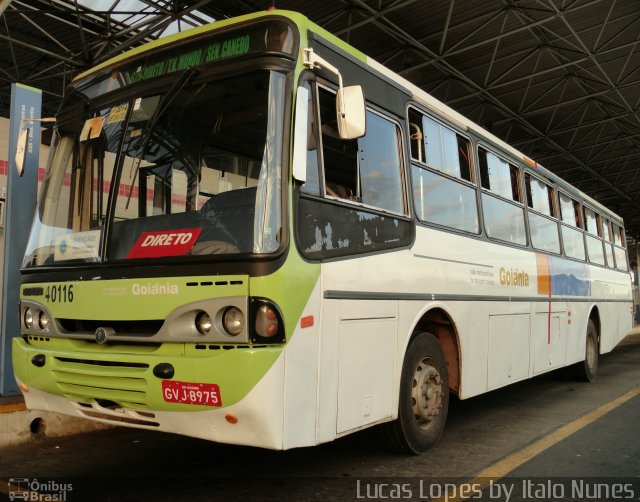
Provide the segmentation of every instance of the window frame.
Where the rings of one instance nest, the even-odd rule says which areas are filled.
[[[557,189],[558,203],[559,214],[558,219],[561,224],[568,226],[572,228],[584,231],[584,223],[583,218],[582,203],[576,198],[567,192],[558,187]],[[562,194],[571,200],[572,205],[574,220],[576,215],[575,204],[579,205],[577,213],[578,219],[576,226],[564,221],[562,213],[562,204],[560,198]]]
[[[365,101],[365,112],[371,112],[395,126],[397,135],[396,141],[400,167],[400,183],[403,209],[402,213],[352,200],[330,195],[326,190],[324,143],[322,128],[320,101],[320,92],[322,88],[336,97],[338,89],[329,82],[319,78],[315,79],[311,78],[306,81],[311,83],[315,90],[316,122],[315,126],[318,134],[318,148],[319,170],[320,198],[337,203],[351,206],[407,219],[411,218],[407,180],[407,165],[404,144],[405,146],[404,129],[400,121],[396,118],[378,108],[369,101]],[[360,180],[360,163],[357,158],[357,179]],[[353,141],[358,141],[362,138],[358,138]],[[313,197],[314,195],[304,193]]]
[[[417,224],[476,238],[481,237],[483,233],[483,226],[480,206],[478,202],[477,182],[478,178],[474,148],[475,143],[471,136],[454,124],[450,124],[444,119],[436,115],[431,110],[423,110],[415,103],[408,103],[406,110],[406,117],[408,144],[409,165],[411,173],[410,190],[411,203]],[[473,191],[477,222],[477,231],[473,232],[456,227],[420,218],[420,211],[418,206],[419,198],[415,196],[413,188],[413,170],[414,166],[436,176],[442,177],[446,181],[454,183]],[[410,113],[420,114],[420,118],[427,117],[441,126],[448,129],[467,142],[469,161],[469,168],[471,180],[467,180],[461,177],[454,176],[447,172],[429,166],[424,158],[422,160],[413,157],[412,152],[411,126]],[[421,142],[421,149],[424,140],[422,137]],[[424,130],[420,133],[424,135]]]
[[[469,159],[469,168],[471,180],[467,180],[461,177],[455,176],[449,173],[433,167],[426,163],[426,159],[420,160],[412,156],[412,141],[409,133],[409,156],[411,164],[415,164],[434,173],[439,174],[473,188],[478,187],[478,174],[476,171],[476,158],[474,150],[474,143],[469,135],[464,133],[454,125],[447,123],[441,118],[428,111],[421,110],[413,104],[409,104],[407,108],[407,125],[411,134],[411,122],[409,119],[409,115],[412,111],[422,116],[426,117],[464,139],[467,143]],[[424,141],[424,130],[421,130],[423,136],[422,141]]]
[[[585,238],[586,232],[584,228],[584,217],[583,204],[580,200],[561,188],[557,187],[558,210],[559,214],[558,220],[559,224],[562,247],[562,256],[567,259],[583,263],[590,264],[588,256]],[[581,233],[584,259],[578,258],[567,255],[562,228],[566,227],[570,230],[577,231]],[[572,202],[573,217],[575,221],[576,214],[576,203],[577,205],[577,216],[578,218],[577,225],[573,225],[562,220],[562,205],[560,199],[561,194],[565,196]]]
[[[584,232],[587,257],[587,262],[591,265],[607,268],[607,256],[605,248],[605,243],[602,235],[601,234],[603,229],[601,221],[602,217],[601,213],[593,208],[592,206],[583,202],[582,205],[582,214],[584,227]],[[599,241],[602,248],[602,255],[605,263],[599,263],[592,260],[589,251],[589,238],[595,239]],[[590,211],[595,215],[596,223],[596,228],[597,234],[594,234],[587,229],[587,224],[586,211]]]
[[[479,180],[478,187],[480,214],[481,223],[484,235],[492,242],[498,243],[502,245],[512,246],[520,249],[527,248],[532,249],[529,231],[529,226],[525,203],[523,201],[524,197],[523,190],[523,178],[524,168],[520,163],[501,153],[495,148],[491,146],[485,141],[480,140],[476,143],[475,148],[476,162],[478,171],[477,175]],[[524,229],[525,243],[521,244],[517,242],[500,239],[488,234],[486,220],[486,213],[482,199],[484,195],[492,197],[502,202],[508,203],[522,210]],[[507,163],[511,167],[517,168],[517,190],[519,200],[509,199],[500,194],[482,186],[481,179],[482,178],[480,161],[481,157],[480,148]]]

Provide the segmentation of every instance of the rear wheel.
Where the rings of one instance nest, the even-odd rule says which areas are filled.
[[[404,358],[400,387],[398,419],[383,426],[383,433],[387,443],[393,450],[413,454],[420,454],[435,446],[442,437],[446,420],[449,400],[448,373],[445,359],[437,339],[429,333],[419,333],[410,343]]]
[[[585,358],[584,360],[569,367],[569,373],[572,378],[579,381],[590,382],[596,377],[597,371],[599,350],[598,337],[594,321],[589,319],[587,328],[586,339]]]

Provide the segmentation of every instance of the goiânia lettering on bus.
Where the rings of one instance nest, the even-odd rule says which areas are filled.
[[[179,289],[178,285],[167,282],[168,283],[162,283],[157,282],[153,283],[143,283],[145,284],[136,283],[132,284],[131,289],[132,294],[136,296],[163,295],[175,295],[179,294]]]
[[[514,286],[529,287],[529,277],[527,273],[523,271],[516,269],[506,269],[503,267],[501,267],[499,273],[500,283],[501,285]]]

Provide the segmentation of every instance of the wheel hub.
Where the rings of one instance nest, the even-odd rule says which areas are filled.
[[[419,362],[416,368],[412,384],[412,404],[414,416],[419,427],[426,428],[430,426],[435,420],[439,414],[442,408],[443,395],[442,384],[442,378],[433,361],[427,358]]]

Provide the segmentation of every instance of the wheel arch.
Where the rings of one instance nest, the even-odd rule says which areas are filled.
[[[596,304],[591,309],[588,320],[593,321],[596,329],[598,344],[598,351],[600,351],[601,339],[601,319],[600,312]]]
[[[442,350],[448,369],[449,390],[459,396],[461,381],[461,359],[459,337],[458,331],[452,317],[443,306],[433,306],[425,311],[413,327],[412,333],[408,340],[407,347],[416,336],[422,332],[428,332],[435,336]]]

